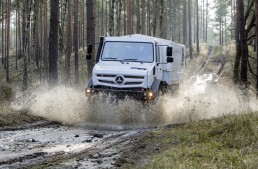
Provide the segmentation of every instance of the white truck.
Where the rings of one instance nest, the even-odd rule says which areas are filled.
[[[91,78],[85,91],[86,96],[94,93],[103,92],[109,92],[125,96],[127,95],[135,97],[136,99],[151,100],[155,99],[160,89],[168,85],[179,84],[182,78],[182,74],[186,64],[186,49],[184,45],[178,44],[168,40],[137,34],[132,35],[117,37],[101,37],[99,47],[96,58],[96,64],[93,69]],[[88,45],[88,50],[87,59],[91,59],[92,55],[92,45]]]

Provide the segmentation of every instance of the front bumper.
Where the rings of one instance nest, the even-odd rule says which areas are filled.
[[[120,99],[124,99],[127,96],[131,98],[133,98],[139,100],[154,100],[156,96],[154,91],[150,90],[150,89],[132,90],[115,89],[111,89],[95,88],[86,88],[85,91],[85,95],[88,96],[89,96],[100,93],[100,92],[108,94],[111,94],[115,96]]]

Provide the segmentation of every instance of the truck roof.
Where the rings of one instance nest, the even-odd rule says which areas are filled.
[[[171,41],[169,40],[158,38],[150,36],[139,34],[133,34],[131,35],[124,36],[110,37],[105,37],[105,41],[116,41],[133,42],[144,42],[155,43],[155,42],[159,44],[160,45],[168,45],[170,46],[175,45],[179,45],[183,47],[185,46]]]

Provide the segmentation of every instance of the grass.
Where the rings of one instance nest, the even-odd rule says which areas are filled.
[[[0,127],[14,126],[27,124],[30,123],[42,120],[44,119],[39,117],[33,116],[31,115],[26,112],[13,112],[13,111],[10,113],[0,114]]]
[[[218,168],[258,168],[258,127],[258,118],[257,113],[249,113],[251,114],[237,115],[231,115],[211,120],[205,121],[188,123],[172,129],[159,130],[152,133],[151,137],[144,138],[143,142],[150,144],[169,145],[166,150],[159,153],[153,157],[149,164],[143,167],[146,168]]]

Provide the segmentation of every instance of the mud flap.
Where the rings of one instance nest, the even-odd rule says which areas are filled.
[[[151,88],[155,93],[156,94],[158,94],[159,88],[159,86],[161,82],[161,80],[155,80],[152,85]]]

